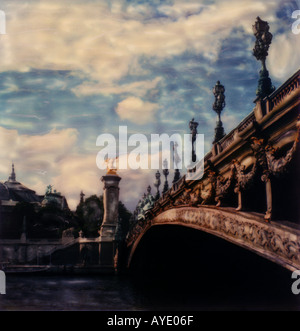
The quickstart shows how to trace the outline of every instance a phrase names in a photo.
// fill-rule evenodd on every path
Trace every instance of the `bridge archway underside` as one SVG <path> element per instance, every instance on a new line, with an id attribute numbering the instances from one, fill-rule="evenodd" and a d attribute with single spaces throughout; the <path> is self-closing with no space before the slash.
<path id="1" fill-rule="evenodd" d="M 198 207 L 182 207 L 170 209 L 160 214 L 151 220 L 148 220 L 146 225 L 133 241 L 127 243 L 131 248 L 129 258 L 129 267 L 135 251 L 146 232 L 152 227 L 162 225 L 179 225 L 208 233 L 214 235 L 251 251 L 263 257 L 276 263 L 289 270 L 294 271 L 300 269 L 300 230 L 295 224 L 275 222 L 266 223 L 262 214 L 241 212 L 237 211 L 232 208 L 216 208 L 212 206 L 202 206 Z"/>

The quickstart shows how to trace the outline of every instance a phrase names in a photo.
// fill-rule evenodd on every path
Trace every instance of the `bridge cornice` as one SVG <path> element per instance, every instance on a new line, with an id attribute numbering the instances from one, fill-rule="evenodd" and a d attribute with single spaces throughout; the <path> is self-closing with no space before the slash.
<path id="1" fill-rule="evenodd" d="M 294 271 L 300 269 L 300 229 L 293 224 L 287 222 L 283 223 L 275 222 L 266 223 L 262 214 L 239 212 L 231 208 L 217 208 L 210 206 L 202 206 L 197 208 L 189 207 L 180 207 L 167 210 L 147 222 L 128 242 L 128 246 L 132 246 L 129 261 L 129 265 L 133 255 L 140 241 L 147 231 L 154 226 L 167 225 L 178 225 L 193 228 L 216 236 L 254 252 L 280 265 L 289 270 Z"/>

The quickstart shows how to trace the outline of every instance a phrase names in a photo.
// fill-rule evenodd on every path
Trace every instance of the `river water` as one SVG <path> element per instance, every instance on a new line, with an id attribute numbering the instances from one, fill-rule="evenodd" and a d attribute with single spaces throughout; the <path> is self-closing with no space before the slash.
<path id="1" fill-rule="evenodd" d="M 141 280 L 137 282 L 128 277 L 106 276 L 20 276 L 7 274 L 7 280 L 6 295 L 0 295 L 0 310 L 5 311 L 76 311 L 80 310 L 97 311 L 149 311 L 166 310 L 179 311 L 190 310 L 196 311 L 203 310 L 300 310 L 300 296 L 291 295 L 288 286 L 282 294 L 278 288 L 265 292 L 260 290 L 255 294 L 251 288 L 248 292 L 233 289 L 221 291 L 217 290 L 213 293 L 203 290 L 206 286 L 201 287 L 202 291 L 198 289 L 194 291 L 194 287 L 182 286 L 178 282 L 175 284 L 171 282 L 151 284 L 145 283 Z M 226 284 L 220 284 L 220 288 L 227 289 Z"/>
<path id="2" fill-rule="evenodd" d="M 138 298 L 127 280 L 117 279 L 117 277 L 74 276 L 25 276 L 7 275 L 7 280 L 6 295 L 0 296 L 0 309 L 3 310 L 103 310 L 139 310 L 142 308 L 138 303 Z"/>

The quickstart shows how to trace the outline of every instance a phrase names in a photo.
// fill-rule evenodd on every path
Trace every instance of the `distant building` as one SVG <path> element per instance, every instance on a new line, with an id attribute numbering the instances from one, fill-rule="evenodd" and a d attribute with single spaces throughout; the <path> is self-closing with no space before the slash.
<path id="1" fill-rule="evenodd" d="M 4 207 L 5 206 L 11 207 L 15 206 L 18 202 L 24 202 L 38 204 L 38 205 L 43 201 L 43 196 L 37 195 L 36 192 L 28 188 L 21 183 L 16 180 L 16 176 L 14 166 L 12 163 L 12 171 L 7 181 L 3 182 L 5 183 L 0 182 L 0 205 Z"/>
<path id="2" fill-rule="evenodd" d="M 66 198 L 60 193 L 55 190 L 52 193 L 52 187 L 50 184 L 47 188 L 45 195 L 38 195 L 35 191 L 28 188 L 21 183 L 16 180 L 16 172 L 15 174 L 14 164 L 12 164 L 12 171 L 7 181 L 3 182 L 0 182 L 0 211 L 2 218 L 6 213 L 10 213 L 12 211 L 13 207 L 22 202 L 34 204 L 38 207 L 44 207 L 50 204 L 55 204 L 59 209 L 64 210 L 69 210 L 68 204 Z"/>
<path id="3" fill-rule="evenodd" d="M 35 191 L 28 188 L 21 183 L 16 180 L 16 176 L 14 166 L 12 163 L 12 171 L 7 181 L 3 182 L 0 182 L 0 236 L 2 237 L 15 238 L 19 236 L 20 225 L 22 221 L 15 213 L 15 206 L 19 203 L 29 203 L 33 205 L 38 209 L 44 196 L 37 195 Z"/>
<path id="4" fill-rule="evenodd" d="M 39 195 L 33 190 L 25 186 L 16 179 L 14 164 L 12 164 L 12 170 L 8 180 L 4 182 L 0 182 L 0 238 L 9 238 L 16 239 L 20 238 L 22 230 L 22 236 L 27 230 L 27 235 L 34 238 L 55 238 L 59 236 L 59 230 L 65 228 L 65 222 L 69 222 L 65 212 L 69 213 L 69 208 L 65 197 L 58 192 L 52 190 L 52 185 L 48 186 L 45 195 Z M 54 209 L 50 208 L 42 208 L 52 206 L 56 207 Z M 29 208 L 28 204 L 34 206 L 34 208 Z M 24 204 L 17 208 L 19 203 Z M 40 211 L 43 212 L 36 217 Z M 26 224 L 26 230 L 23 229 Z"/>
<path id="5" fill-rule="evenodd" d="M 57 190 L 52 191 L 52 187 L 50 184 L 47 188 L 47 190 L 44 197 L 43 198 L 41 204 L 43 207 L 51 205 L 55 205 L 57 207 L 62 210 L 69 210 L 68 204 L 66 199 L 61 193 L 56 191 Z"/>

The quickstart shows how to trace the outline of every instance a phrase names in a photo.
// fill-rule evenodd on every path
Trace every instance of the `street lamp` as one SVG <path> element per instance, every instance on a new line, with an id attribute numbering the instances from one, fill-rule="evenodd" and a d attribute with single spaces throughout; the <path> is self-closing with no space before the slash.
<path id="1" fill-rule="evenodd" d="M 195 123 L 194 118 L 190 121 L 189 126 L 191 132 L 192 144 L 192 162 L 196 162 L 197 158 L 195 150 L 195 144 L 197 137 L 197 133 L 198 122 L 196 122 Z"/>
<path id="2" fill-rule="evenodd" d="M 169 174 L 168 166 L 168 162 L 166 158 L 163 162 L 163 174 L 165 177 L 165 181 L 163 191 L 163 193 L 167 192 L 169 188 L 167 178 Z"/>
<path id="3" fill-rule="evenodd" d="M 178 144 L 177 142 L 173 142 L 173 162 L 175 169 L 174 178 L 172 183 L 176 183 L 180 178 L 181 177 L 180 172 L 178 168 L 178 164 L 181 160 L 181 159 L 178 153 Z"/>
<path id="4" fill-rule="evenodd" d="M 213 105 L 213 110 L 218 114 L 218 118 L 217 125 L 215 129 L 215 137 L 213 143 L 216 143 L 222 139 L 225 135 L 223 124 L 221 120 L 221 114 L 226 104 L 225 101 L 225 87 L 218 81 L 213 89 L 213 93 L 215 97 L 215 101 Z"/>
<path id="5" fill-rule="evenodd" d="M 273 92 L 275 88 L 272 84 L 271 80 L 269 77 L 269 73 L 266 67 L 266 59 L 268 55 L 268 51 L 271 44 L 273 36 L 269 31 L 270 28 L 268 22 L 261 20 L 260 17 L 257 17 L 256 21 L 252 28 L 253 28 L 253 32 L 256 39 L 255 45 L 253 50 L 253 54 L 258 61 L 261 61 L 262 65 L 262 69 L 260 71 L 260 76 L 257 90 L 256 94 L 259 98 L 263 98 L 267 96 Z"/>
<path id="6" fill-rule="evenodd" d="M 159 188 L 161 184 L 161 180 L 160 179 L 161 175 L 159 171 L 157 169 L 156 175 L 155 173 L 156 180 L 154 184 L 155 188 L 156 186 L 157 192 L 155 198 L 155 200 L 158 200 L 160 197 Z"/>

